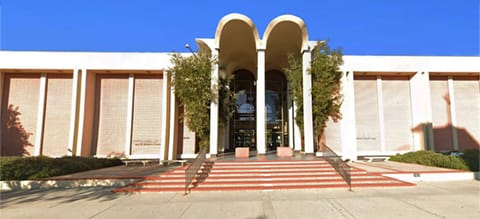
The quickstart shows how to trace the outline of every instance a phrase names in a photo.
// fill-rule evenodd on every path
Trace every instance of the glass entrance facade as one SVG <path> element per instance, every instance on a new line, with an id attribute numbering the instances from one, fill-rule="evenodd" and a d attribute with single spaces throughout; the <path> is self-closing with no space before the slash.
<path id="1" fill-rule="evenodd" d="M 252 150 L 256 150 L 256 110 L 256 91 L 254 82 L 255 80 L 253 74 L 245 70 L 241 70 L 234 73 L 234 79 L 231 86 L 236 94 L 236 107 L 234 115 L 230 122 L 230 144 L 233 145 L 232 150 L 236 147 L 248 147 Z M 288 141 L 288 117 L 286 85 L 286 80 L 282 72 L 276 71 L 266 72 L 265 110 L 266 112 L 265 118 L 266 122 L 266 150 L 274 150 L 279 146 L 286 146 Z"/>
<path id="2" fill-rule="evenodd" d="M 245 70 L 241 70 L 234 73 L 233 89 L 236 95 L 235 113 L 230 123 L 230 131 L 231 135 L 230 144 L 233 145 L 233 148 L 238 147 L 248 147 L 252 150 L 256 150 L 255 137 L 255 124 L 256 120 L 255 105 L 255 91 L 254 82 L 255 80 L 253 74 L 250 72 Z"/>
<path id="3" fill-rule="evenodd" d="M 278 71 L 270 71 L 266 73 L 265 110 L 266 108 L 266 129 L 267 127 L 266 136 L 266 146 L 267 150 L 274 150 L 280 146 L 288 146 L 288 121 L 287 88 L 287 84 L 286 79 L 283 73 Z"/>

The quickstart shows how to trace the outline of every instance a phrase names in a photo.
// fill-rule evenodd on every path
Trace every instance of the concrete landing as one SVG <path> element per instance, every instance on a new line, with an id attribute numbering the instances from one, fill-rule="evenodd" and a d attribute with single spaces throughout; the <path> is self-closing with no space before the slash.
<path id="1" fill-rule="evenodd" d="M 425 181 L 429 182 L 434 181 L 444 181 L 467 180 L 479 179 L 479 174 L 474 172 L 459 170 L 435 167 L 426 166 L 417 164 L 413 164 L 390 161 L 374 162 L 369 162 L 360 161 L 356 162 L 351 162 L 348 164 L 354 168 L 362 169 L 370 173 L 374 173 L 413 183 Z"/>

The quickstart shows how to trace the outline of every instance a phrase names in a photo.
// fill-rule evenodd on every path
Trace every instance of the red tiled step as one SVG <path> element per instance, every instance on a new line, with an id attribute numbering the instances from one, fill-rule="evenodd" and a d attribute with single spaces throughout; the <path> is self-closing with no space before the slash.
<path id="1" fill-rule="evenodd" d="M 331 171 L 336 172 L 334 168 L 332 167 L 307 168 L 303 168 L 299 167 L 297 168 L 249 168 L 227 169 L 219 169 L 213 168 L 203 169 L 203 168 L 198 171 L 198 173 L 207 172 L 214 173 L 219 172 L 217 173 L 224 172 L 264 172 L 268 171 L 279 172 L 299 172 L 304 171 L 308 172 L 323 171 Z M 168 173 L 162 174 L 159 175 L 180 174 L 184 174 L 186 170 L 182 170 L 178 169 Z M 365 170 L 357 169 L 351 169 L 351 172 L 365 172 Z"/>
<path id="2" fill-rule="evenodd" d="M 300 172 L 277 172 L 251 173 L 247 172 L 227 173 L 221 173 L 207 174 L 209 178 L 269 178 L 290 177 L 305 177 L 320 176 L 318 177 L 324 176 L 328 177 L 329 176 L 340 176 L 334 171 L 304 171 Z M 186 173 L 182 172 L 177 173 L 173 173 L 166 175 L 153 176 L 143 177 L 147 180 L 164 179 L 177 178 L 184 179 Z M 366 174 L 366 171 L 356 170 L 351 172 L 352 177 L 353 176 Z"/>
<path id="3" fill-rule="evenodd" d="M 276 161 L 268 160 L 266 161 L 219 161 L 211 162 L 212 164 L 220 166 L 231 165 L 243 166 L 247 166 L 274 165 L 302 165 L 321 164 L 328 164 L 328 162 L 321 160 L 314 160 L 310 161 L 306 160 L 280 160 Z"/>
<path id="4" fill-rule="evenodd" d="M 235 176 L 227 177 L 221 177 L 215 176 L 207 177 L 204 181 L 242 181 L 255 180 L 259 181 L 274 180 L 287 180 L 304 179 L 308 179 L 312 180 L 315 179 L 319 180 L 324 179 L 340 178 L 341 176 L 337 174 L 330 174 L 328 175 L 319 175 L 315 176 L 309 175 L 297 176 L 293 175 L 281 176 L 276 175 L 270 176 L 257 176 L 239 177 Z M 159 178 L 150 178 L 146 181 L 151 182 L 184 182 L 186 178 L 182 177 L 173 177 Z M 376 176 L 361 174 L 363 175 L 353 175 L 351 179 L 360 179 L 365 178 L 380 177 L 375 175 Z"/>
<path id="5" fill-rule="evenodd" d="M 329 168 L 333 168 L 328 164 L 324 164 L 320 165 L 287 165 L 275 166 L 275 165 L 257 166 L 214 166 L 211 168 L 204 168 L 202 169 L 221 170 L 234 170 L 263 169 L 310 169 Z"/>
<path id="6" fill-rule="evenodd" d="M 348 188 L 346 183 L 330 164 L 325 161 L 320 160 L 306 161 L 289 160 L 275 161 L 248 161 L 231 161 L 213 162 L 209 163 L 199 171 L 200 177 L 205 177 L 202 179 L 193 179 L 192 191 L 244 190 L 264 190 L 287 189 L 304 189 L 327 188 Z M 155 176 L 144 177 L 145 181 L 134 183 L 127 187 L 114 190 L 116 192 L 144 192 L 177 191 L 184 191 L 185 175 L 186 166 Z M 352 183 L 352 187 L 364 187 L 407 186 L 412 184 L 376 174 L 368 174 L 363 170 L 352 167 L 351 171 Z"/>
<path id="7" fill-rule="evenodd" d="M 340 177 L 336 178 L 324 179 L 285 179 L 281 180 L 277 179 L 273 180 L 253 180 L 231 181 L 227 180 L 223 181 L 217 181 L 207 180 L 200 183 L 202 186 L 207 185 L 213 185 L 222 186 L 244 184 L 276 184 L 274 185 L 281 184 L 313 184 L 329 182 L 339 182 L 344 183 L 344 180 Z M 135 183 L 136 186 L 149 187 L 154 187 L 158 186 L 159 187 L 173 185 L 179 185 L 184 186 L 184 181 L 157 182 L 153 182 L 147 181 L 149 182 L 143 182 Z M 357 179 L 352 179 L 352 183 L 361 182 L 365 182 L 378 183 L 387 181 L 397 183 L 391 179 L 385 178 L 359 178 Z"/>
<path id="8" fill-rule="evenodd" d="M 212 191 L 247 190 L 275 190 L 298 189 L 312 189 L 335 188 L 348 188 L 348 186 L 345 182 L 344 184 L 334 184 L 312 185 L 294 185 L 272 186 L 259 186 L 229 187 L 215 188 L 201 187 L 191 188 L 190 191 Z M 184 192 L 186 188 L 182 188 L 176 187 L 178 188 L 123 188 L 112 190 L 114 192 L 131 192 L 135 193 L 146 192 Z M 366 184 L 353 184 L 351 188 L 370 187 L 390 187 L 394 186 L 397 187 L 412 186 L 412 184 L 403 182 L 401 183 L 394 183 L 396 184 L 388 183 Z"/>
<path id="9" fill-rule="evenodd" d="M 306 174 L 292 173 L 288 173 L 282 174 L 277 173 L 265 174 L 266 173 L 260 174 L 246 174 L 248 173 L 240 174 L 218 174 L 210 175 L 206 178 L 211 179 L 247 179 L 252 178 L 256 179 L 269 178 L 284 178 L 288 177 L 293 178 L 291 177 L 297 178 L 320 177 L 340 177 L 340 175 L 335 172 L 314 172 Z M 184 180 L 185 178 L 184 174 L 182 175 L 156 176 L 145 177 L 145 180 L 160 180 L 179 179 Z M 352 177 L 359 176 L 366 176 L 364 172 L 352 172 Z"/>

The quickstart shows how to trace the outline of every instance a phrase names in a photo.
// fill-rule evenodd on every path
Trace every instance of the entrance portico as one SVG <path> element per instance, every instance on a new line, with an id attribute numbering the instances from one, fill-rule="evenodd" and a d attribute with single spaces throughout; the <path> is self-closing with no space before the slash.
<path id="1" fill-rule="evenodd" d="M 260 39 L 257 29 L 249 18 L 240 14 L 230 14 L 220 19 L 214 39 L 196 39 L 200 49 L 209 52 L 219 60 L 212 72 L 212 86 L 216 86 L 217 78 L 233 74 L 241 69 L 254 74 L 254 86 L 255 94 L 254 98 L 255 128 L 249 136 L 254 138 L 253 144 L 258 154 L 265 154 L 268 149 L 267 144 L 271 147 L 276 146 L 289 146 L 298 151 L 302 149 L 302 135 L 303 137 L 303 148 L 305 153 L 314 153 L 313 131 L 311 101 L 311 77 L 307 72 L 311 58 L 310 51 L 312 42 L 308 42 L 308 35 L 304 21 L 293 15 L 284 15 L 272 20 L 267 27 L 262 39 Z M 266 103 L 267 82 L 266 72 L 279 72 L 286 78 L 283 69 L 288 66 L 288 57 L 289 53 L 302 59 L 303 82 L 304 120 L 304 134 L 300 133 L 300 129 L 294 121 L 294 104 L 291 100 L 288 105 L 286 99 L 292 100 L 286 86 L 281 89 L 285 100 L 281 101 L 282 106 L 278 108 L 282 127 L 276 125 L 274 129 L 282 131 L 276 133 L 268 128 L 271 121 L 267 121 L 271 112 L 271 106 Z M 235 128 L 230 127 L 232 123 L 219 125 L 218 114 L 218 101 L 213 101 L 211 105 L 210 130 L 210 155 L 214 156 L 219 152 L 231 150 L 238 145 L 232 144 L 232 138 L 236 138 Z M 278 138 L 282 145 L 278 144 L 274 137 Z M 222 136 L 218 133 L 227 133 Z"/>

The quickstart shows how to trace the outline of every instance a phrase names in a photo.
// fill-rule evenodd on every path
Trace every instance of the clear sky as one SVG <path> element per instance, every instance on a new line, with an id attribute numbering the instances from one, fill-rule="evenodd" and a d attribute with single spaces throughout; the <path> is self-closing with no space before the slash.
<path id="1" fill-rule="evenodd" d="M 195 44 L 195 38 L 213 38 L 219 20 L 227 14 L 235 12 L 244 14 L 253 20 L 261 37 L 269 21 L 282 14 L 291 14 L 301 17 L 306 23 L 309 33 L 310 40 L 319 40 L 330 39 L 331 46 L 343 48 L 344 54 L 363 55 L 451 55 L 474 56 L 480 55 L 480 0 L 315 0 L 309 1 L 291 0 L 63 0 L 0 0 L 0 50 L 102 51 L 165 52 L 185 52 L 184 43 Z"/>

